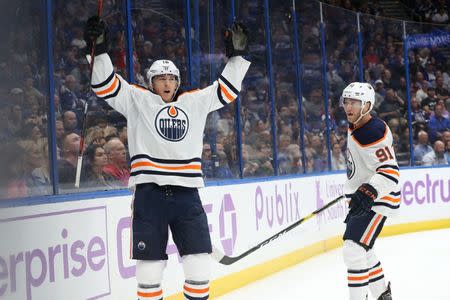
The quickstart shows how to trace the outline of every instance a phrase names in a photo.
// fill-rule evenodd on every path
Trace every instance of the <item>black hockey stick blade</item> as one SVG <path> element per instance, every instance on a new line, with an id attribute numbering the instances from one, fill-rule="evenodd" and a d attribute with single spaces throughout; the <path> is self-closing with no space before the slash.
<path id="1" fill-rule="evenodd" d="M 270 237 L 253 247 L 238 256 L 232 257 L 226 255 L 221 251 L 214 246 L 213 245 L 212 257 L 221 264 L 226 265 L 230 265 L 238 261 L 247 256 L 278 238 L 301 224 L 305 221 L 320 213 L 325 210 L 339 202 L 346 197 L 342 195 L 337 198 L 331 201 L 322 207 L 311 213 Z"/>

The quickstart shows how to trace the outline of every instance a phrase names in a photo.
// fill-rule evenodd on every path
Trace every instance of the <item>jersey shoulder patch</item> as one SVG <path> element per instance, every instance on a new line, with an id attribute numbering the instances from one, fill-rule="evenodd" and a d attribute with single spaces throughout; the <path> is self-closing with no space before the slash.
<path id="1" fill-rule="evenodd" d="M 368 147 L 372 145 L 376 144 L 382 141 L 386 138 L 388 132 L 388 128 L 385 122 L 378 118 L 373 117 L 370 121 L 363 126 L 354 130 L 351 134 L 352 137 L 359 146 L 364 147 Z"/>

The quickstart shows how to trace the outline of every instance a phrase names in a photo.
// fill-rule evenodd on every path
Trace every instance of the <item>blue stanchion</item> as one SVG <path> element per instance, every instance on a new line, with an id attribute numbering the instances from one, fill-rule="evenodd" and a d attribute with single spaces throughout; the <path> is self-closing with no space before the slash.
<path id="1" fill-rule="evenodd" d="M 191 29 L 191 21 L 190 2 L 189 0 L 185 0 L 184 3 L 184 8 L 185 30 L 185 42 L 187 50 L 187 81 L 190 87 L 192 87 L 193 76 L 192 63 L 193 59 L 192 58 L 192 50 Z"/>
<path id="2" fill-rule="evenodd" d="M 364 74 L 363 55 L 362 35 L 360 28 L 360 13 L 357 13 L 357 26 L 358 32 L 357 30 L 358 44 L 358 48 L 359 68 L 359 80 L 360 82 L 364 82 Z"/>
<path id="3" fill-rule="evenodd" d="M 46 0 L 46 8 L 45 12 L 46 16 L 46 29 L 47 53 L 48 91 L 49 110 L 48 115 L 48 126 L 47 130 L 50 144 L 48 148 L 49 152 L 50 171 L 50 175 L 52 183 L 53 194 L 59 194 L 59 181 L 57 163 L 57 158 L 56 129 L 56 120 L 54 96 L 54 74 L 53 51 L 53 23 L 52 12 L 53 8 L 52 4 L 52 0 Z"/>
<path id="4" fill-rule="evenodd" d="M 235 119 L 236 139 L 237 147 L 239 163 L 239 177 L 242 178 L 244 177 L 244 165 L 242 149 L 242 135 L 241 116 L 241 103 L 239 95 L 235 100 Z M 234 20 L 236 17 L 235 4 L 234 0 L 230 0 L 230 9 L 231 13 L 229 15 L 229 24 L 232 24 Z"/>
<path id="5" fill-rule="evenodd" d="M 124 4 L 125 6 L 125 16 L 126 50 L 126 62 L 127 66 L 126 66 L 128 78 L 128 81 L 132 83 L 134 80 L 133 47 L 132 42 L 133 38 L 132 27 L 131 4 L 131 0 L 125 0 Z"/>
<path id="6" fill-rule="evenodd" d="M 294 36 L 294 50 L 295 54 L 296 76 L 296 82 L 295 80 L 296 88 L 296 93 L 298 105 L 298 119 L 300 131 L 299 142 L 300 140 L 300 147 L 302 154 L 302 159 L 303 173 L 307 172 L 306 171 L 306 157 L 304 137 L 305 135 L 304 125 L 305 121 L 303 111 L 303 105 L 302 86 L 301 82 L 302 76 L 302 72 L 300 64 L 300 58 L 299 39 L 297 17 L 295 6 L 293 5 L 292 9 Z M 293 4 L 295 5 L 295 0 L 293 0 Z"/>
<path id="7" fill-rule="evenodd" d="M 414 166 L 415 164 L 414 150 L 413 143 L 413 135 L 412 120 L 411 97 L 410 88 L 409 90 L 410 84 L 410 74 L 409 65 L 408 48 L 408 44 L 406 32 L 406 24 L 407 23 L 403 22 L 403 27 L 404 55 L 405 68 L 406 90 L 407 97 L 408 115 L 409 137 L 410 159 L 410 165 Z"/>
<path id="8" fill-rule="evenodd" d="M 279 174 L 278 165 L 278 155 L 277 138 L 276 115 L 275 105 L 274 86 L 273 77 L 272 60 L 271 37 L 270 23 L 269 12 L 269 0 L 264 0 L 264 22 L 266 34 L 266 59 L 267 69 L 269 80 L 269 97 L 271 105 L 271 128 L 272 138 L 273 158 L 273 162 L 274 174 L 277 175 Z"/>
<path id="9" fill-rule="evenodd" d="M 326 126 L 326 134 L 327 150 L 328 170 L 331 170 L 331 151 L 330 130 L 330 125 L 329 108 L 328 110 L 329 104 L 328 79 L 327 78 L 327 58 L 326 51 L 325 36 L 325 32 L 324 23 L 322 17 L 322 9 L 320 10 L 321 16 L 320 28 L 321 40 L 322 66 L 323 83 L 324 91 L 325 118 Z M 322 3 L 320 3 L 320 7 L 322 8 Z"/>

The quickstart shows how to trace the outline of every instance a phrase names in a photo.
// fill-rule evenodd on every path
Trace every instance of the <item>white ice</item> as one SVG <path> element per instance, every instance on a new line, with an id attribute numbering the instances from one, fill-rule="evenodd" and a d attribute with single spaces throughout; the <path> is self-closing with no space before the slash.
<path id="1" fill-rule="evenodd" d="M 386 280 L 391 281 L 393 300 L 450 300 L 450 229 L 441 229 L 394 236 L 378 239 L 375 245 L 375 249 L 378 257 L 382 263 Z M 348 294 L 346 282 L 346 268 L 343 262 L 341 254 L 342 248 L 328 252 L 241 288 L 216 299 L 223 300 L 258 299 L 294 299 L 317 300 L 343 300 L 348 299 Z"/>

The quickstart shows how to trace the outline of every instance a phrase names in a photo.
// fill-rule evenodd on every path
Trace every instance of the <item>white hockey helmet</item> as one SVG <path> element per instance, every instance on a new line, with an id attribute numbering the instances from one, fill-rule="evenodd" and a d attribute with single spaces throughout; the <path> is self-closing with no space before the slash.
<path id="1" fill-rule="evenodd" d="M 348 85 L 343 91 L 341 98 L 343 102 L 344 98 L 348 98 L 362 101 L 361 106 L 361 112 L 368 101 L 370 104 L 370 108 L 366 114 L 370 112 L 373 108 L 375 104 L 375 92 L 373 87 L 369 83 L 359 82 L 353 82 Z"/>
<path id="2" fill-rule="evenodd" d="M 178 85 L 177 90 L 180 85 L 180 72 L 179 70 L 172 61 L 163 59 L 164 60 L 158 60 L 154 62 L 153 63 L 147 72 L 147 76 L 149 83 L 149 87 L 152 91 L 153 90 L 152 81 L 153 77 L 159 75 L 165 75 L 167 74 L 176 76 L 178 83 Z"/>

